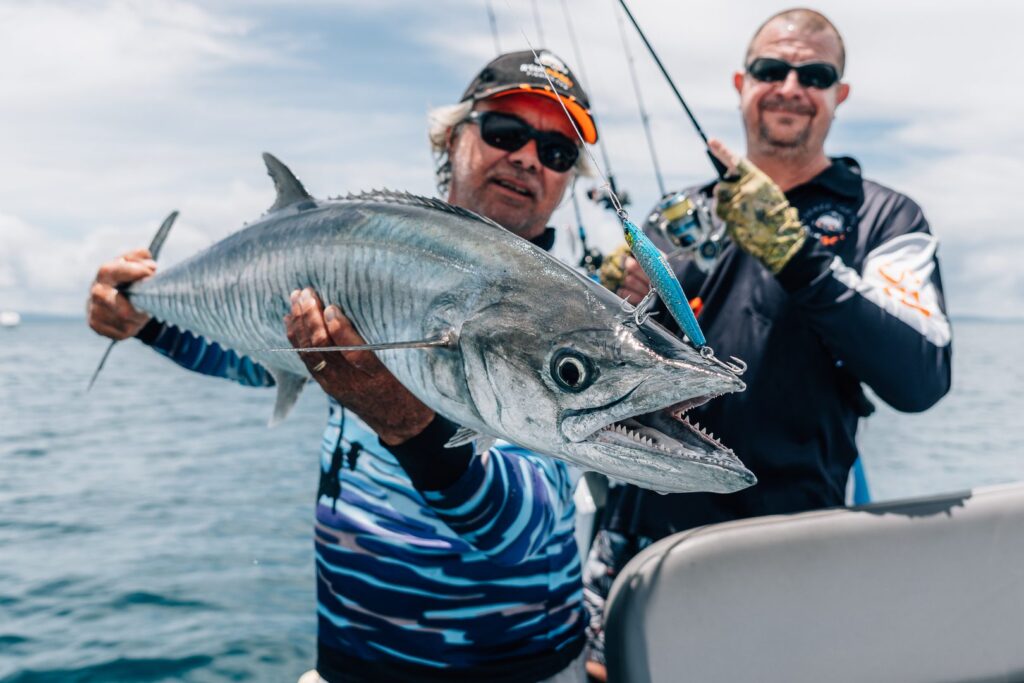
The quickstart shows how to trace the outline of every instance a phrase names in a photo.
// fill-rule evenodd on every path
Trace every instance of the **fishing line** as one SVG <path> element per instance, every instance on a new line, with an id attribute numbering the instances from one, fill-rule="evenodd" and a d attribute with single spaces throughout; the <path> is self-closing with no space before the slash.
<path id="1" fill-rule="evenodd" d="M 633 254 L 651 281 L 651 289 L 631 312 L 635 324 L 640 327 L 648 317 L 655 295 L 659 296 L 684 333 L 703 358 L 737 375 L 742 374 L 746 369 L 746 364 L 732 356 L 733 363 L 724 362 L 716 358 L 713 348 L 709 346 L 679 281 L 664 256 L 650 240 L 630 219 L 617 195 L 612 189 L 607 177 L 588 147 L 576 121 L 572 116 L 546 68 L 545 78 L 586 153 L 605 182 L 610 198 L 622 223 L 625 238 Z M 526 33 L 520 30 L 536 61 L 540 64 L 540 57 Z M 630 306 L 624 300 L 623 306 Z"/>
<path id="2" fill-rule="evenodd" d="M 591 82 L 585 68 L 584 62 L 575 33 L 574 27 L 568 7 L 567 0 L 561 0 L 561 4 L 573 53 L 575 59 L 587 90 L 591 92 L 589 88 Z M 614 175 L 611 165 L 604 138 L 598 138 L 598 146 L 601 152 L 603 161 L 614 186 Z M 591 108 L 593 109 L 593 101 L 591 95 Z"/>
<path id="3" fill-rule="evenodd" d="M 575 120 L 570 113 L 550 76 L 545 70 L 545 76 L 554 95 L 581 143 L 582 150 L 586 153 L 594 168 L 604 182 L 602 189 L 608 189 L 610 199 L 617 213 L 621 217 L 626 215 L 621 201 L 613 190 L 609 179 L 591 151 L 590 146 L 586 144 L 585 140 Z M 520 28 L 520 32 L 539 64 L 539 56 L 524 29 Z M 511 12 L 511 6 L 505 1 Z"/>
<path id="4" fill-rule="evenodd" d="M 592 273 L 596 272 L 600 267 L 603 258 L 597 250 L 592 250 L 588 245 L 577 193 L 577 183 L 574 179 L 571 191 L 579 238 L 582 248 L 582 254 L 580 265 Z M 590 89 L 591 82 L 587 73 L 567 0 L 561 0 L 561 6 L 574 58 L 583 82 L 583 86 L 592 93 Z M 618 193 L 618 189 L 614 172 L 612 168 L 605 137 L 599 137 L 597 143 L 605 168 L 608 174 L 608 182 L 613 192 Z M 614 208 L 604 195 L 595 197 L 593 190 L 588 193 L 588 197 L 597 202 L 604 204 L 604 208 Z M 625 205 L 629 204 L 628 196 L 625 192 L 621 202 Z M 591 93 L 591 110 L 595 109 Z"/>
<path id="5" fill-rule="evenodd" d="M 585 65 L 576 35 L 574 25 L 568 7 L 567 0 L 560 0 L 574 57 L 584 84 L 588 90 L 591 82 L 586 72 Z M 612 168 L 604 137 L 599 137 L 597 143 L 607 172 L 609 184 L 614 192 L 619 193 L 616 177 Z M 596 188 L 588 191 L 588 198 L 595 202 L 600 204 L 606 209 L 615 210 L 607 195 L 599 194 Z M 628 192 L 622 191 L 620 198 L 621 204 L 627 207 L 630 203 Z M 591 111 L 595 108 L 591 97 Z M 592 118 L 597 118 L 591 113 Z"/>

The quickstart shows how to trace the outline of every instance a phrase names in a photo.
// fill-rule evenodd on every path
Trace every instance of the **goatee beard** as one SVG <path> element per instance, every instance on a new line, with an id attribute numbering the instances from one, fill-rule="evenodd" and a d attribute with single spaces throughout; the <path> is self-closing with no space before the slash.
<path id="1" fill-rule="evenodd" d="M 764 118 L 766 112 L 787 113 L 797 116 L 806 116 L 812 118 L 816 115 L 817 111 L 815 107 L 807 103 L 787 100 L 781 97 L 771 97 L 760 104 L 759 136 L 759 140 L 766 153 L 778 156 L 799 156 L 806 152 L 811 130 L 810 122 L 792 139 L 779 139 L 773 136 Z"/>
<path id="2" fill-rule="evenodd" d="M 808 126 L 801 130 L 795 138 L 781 140 L 773 137 L 767 125 L 762 121 L 759 125 L 759 141 L 765 152 L 774 156 L 799 156 L 806 152 L 811 128 Z"/>

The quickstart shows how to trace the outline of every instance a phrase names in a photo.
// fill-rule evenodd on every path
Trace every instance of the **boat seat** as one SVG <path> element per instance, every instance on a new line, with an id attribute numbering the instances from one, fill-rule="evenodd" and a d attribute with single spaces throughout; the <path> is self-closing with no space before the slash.
<path id="1" fill-rule="evenodd" d="M 689 530 L 656 542 L 632 560 L 613 585 L 606 609 L 606 652 L 611 683 L 684 682 L 865 682 L 1024 681 L 1024 483 L 935 497 L 736 521 Z"/>

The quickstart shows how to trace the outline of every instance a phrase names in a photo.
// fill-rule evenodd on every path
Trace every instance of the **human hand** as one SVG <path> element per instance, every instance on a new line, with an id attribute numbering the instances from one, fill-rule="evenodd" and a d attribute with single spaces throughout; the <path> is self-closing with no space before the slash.
<path id="1" fill-rule="evenodd" d="M 605 665 L 592 660 L 587 660 L 585 664 L 586 671 L 588 678 L 599 683 L 607 683 L 608 678 L 607 669 Z"/>
<path id="2" fill-rule="evenodd" d="M 154 275 L 157 266 L 148 249 L 138 249 L 127 253 L 116 259 L 102 264 L 90 289 L 90 294 L 87 304 L 87 320 L 89 327 L 101 335 L 114 340 L 122 340 L 136 335 L 152 317 L 147 314 L 139 311 L 133 307 L 126 296 L 117 287 Z"/>
<path id="3" fill-rule="evenodd" d="M 640 265 L 632 255 L 628 245 L 623 244 L 611 253 L 603 260 L 600 272 L 601 284 L 635 306 L 647 294 L 651 287 L 649 278 Z"/>
<path id="4" fill-rule="evenodd" d="M 313 377 L 326 392 L 355 413 L 375 431 L 387 446 L 397 445 L 424 431 L 436 414 L 409 392 L 390 372 L 372 351 L 347 351 L 343 352 L 310 352 L 299 354 Z M 311 288 L 291 293 L 292 312 L 284 318 L 287 336 L 295 348 L 362 345 L 367 344 L 337 306 L 331 305 L 324 309 L 322 302 Z"/>
<path id="5" fill-rule="evenodd" d="M 781 189 L 763 172 L 746 159 L 735 154 L 719 141 L 712 138 L 708 144 L 712 152 L 727 168 L 726 178 L 715 185 L 716 212 L 725 223 L 730 236 L 739 246 L 759 260 L 774 274 L 778 274 L 805 242 L 808 233 L 800 221 L 796 209 L 791 206 Z"/>

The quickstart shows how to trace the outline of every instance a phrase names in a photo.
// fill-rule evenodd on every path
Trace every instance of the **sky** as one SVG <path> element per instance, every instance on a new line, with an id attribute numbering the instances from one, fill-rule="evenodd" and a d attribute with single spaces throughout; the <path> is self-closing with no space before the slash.
<path id="1" fill-rule="evenodd" d="M 484 0 L 292 0 L 286 3 L 255 0 L 122 0 L 0 1 L 0 310 L 80 315 L 98 264 L 148 242 L 165 215 L 175 208 L 182 213 L 160 259 L 163 266 L 191 255 L 255 219 L 273 203 L 273 190 L 259 155 L 268 150 L 288 164 L 313 195 L 321 197 L 385 187 L 433 195 L 433 165 L 426 139 L 426 111 L 453 102 L 496 50 Z M 1024 189 L 1024 90 L 1021 86 L 1023 4 L 1009 0 L 861 0 L 856 3 L 827 0 L 811 5 L 831 18 L 845 37 L 851 98 L 841 106 L 825 150 L 858 158 L 866 176 L 904 192 L 921 204 L 938 238 L 948 306 L 952 315 L 1024 316 L 1024 237 L 1017 193 Z M 491 0 L 502 50 L 548 46 L 572 66 L 588 88 L 616 180 L 634 199 L 629 211 L 643 218 L 659 195 L 619 32 L 615 0 Z M 661 0 L 632 0 L 631 7 L 706 131 L 742 151 L 743 141 L 732 76 L 756 27 L 767 16 L 791 4 L 749 0 L 702 3 Z M 690 124 L 633 32 L 627 35 L 666 184 L 674 189 L 710 179 L 712 171 Z M 589 240 L 608 250 L 622 240 L 614 217 L 581 198 Z M 568 199 L 554 216 L 562 248 L 571 250 L 577 225 Z M 563 8 L 567 9 L 582 55 L 574 54 Z M 596 183 L 581 179 L 581 191 Z"/>

